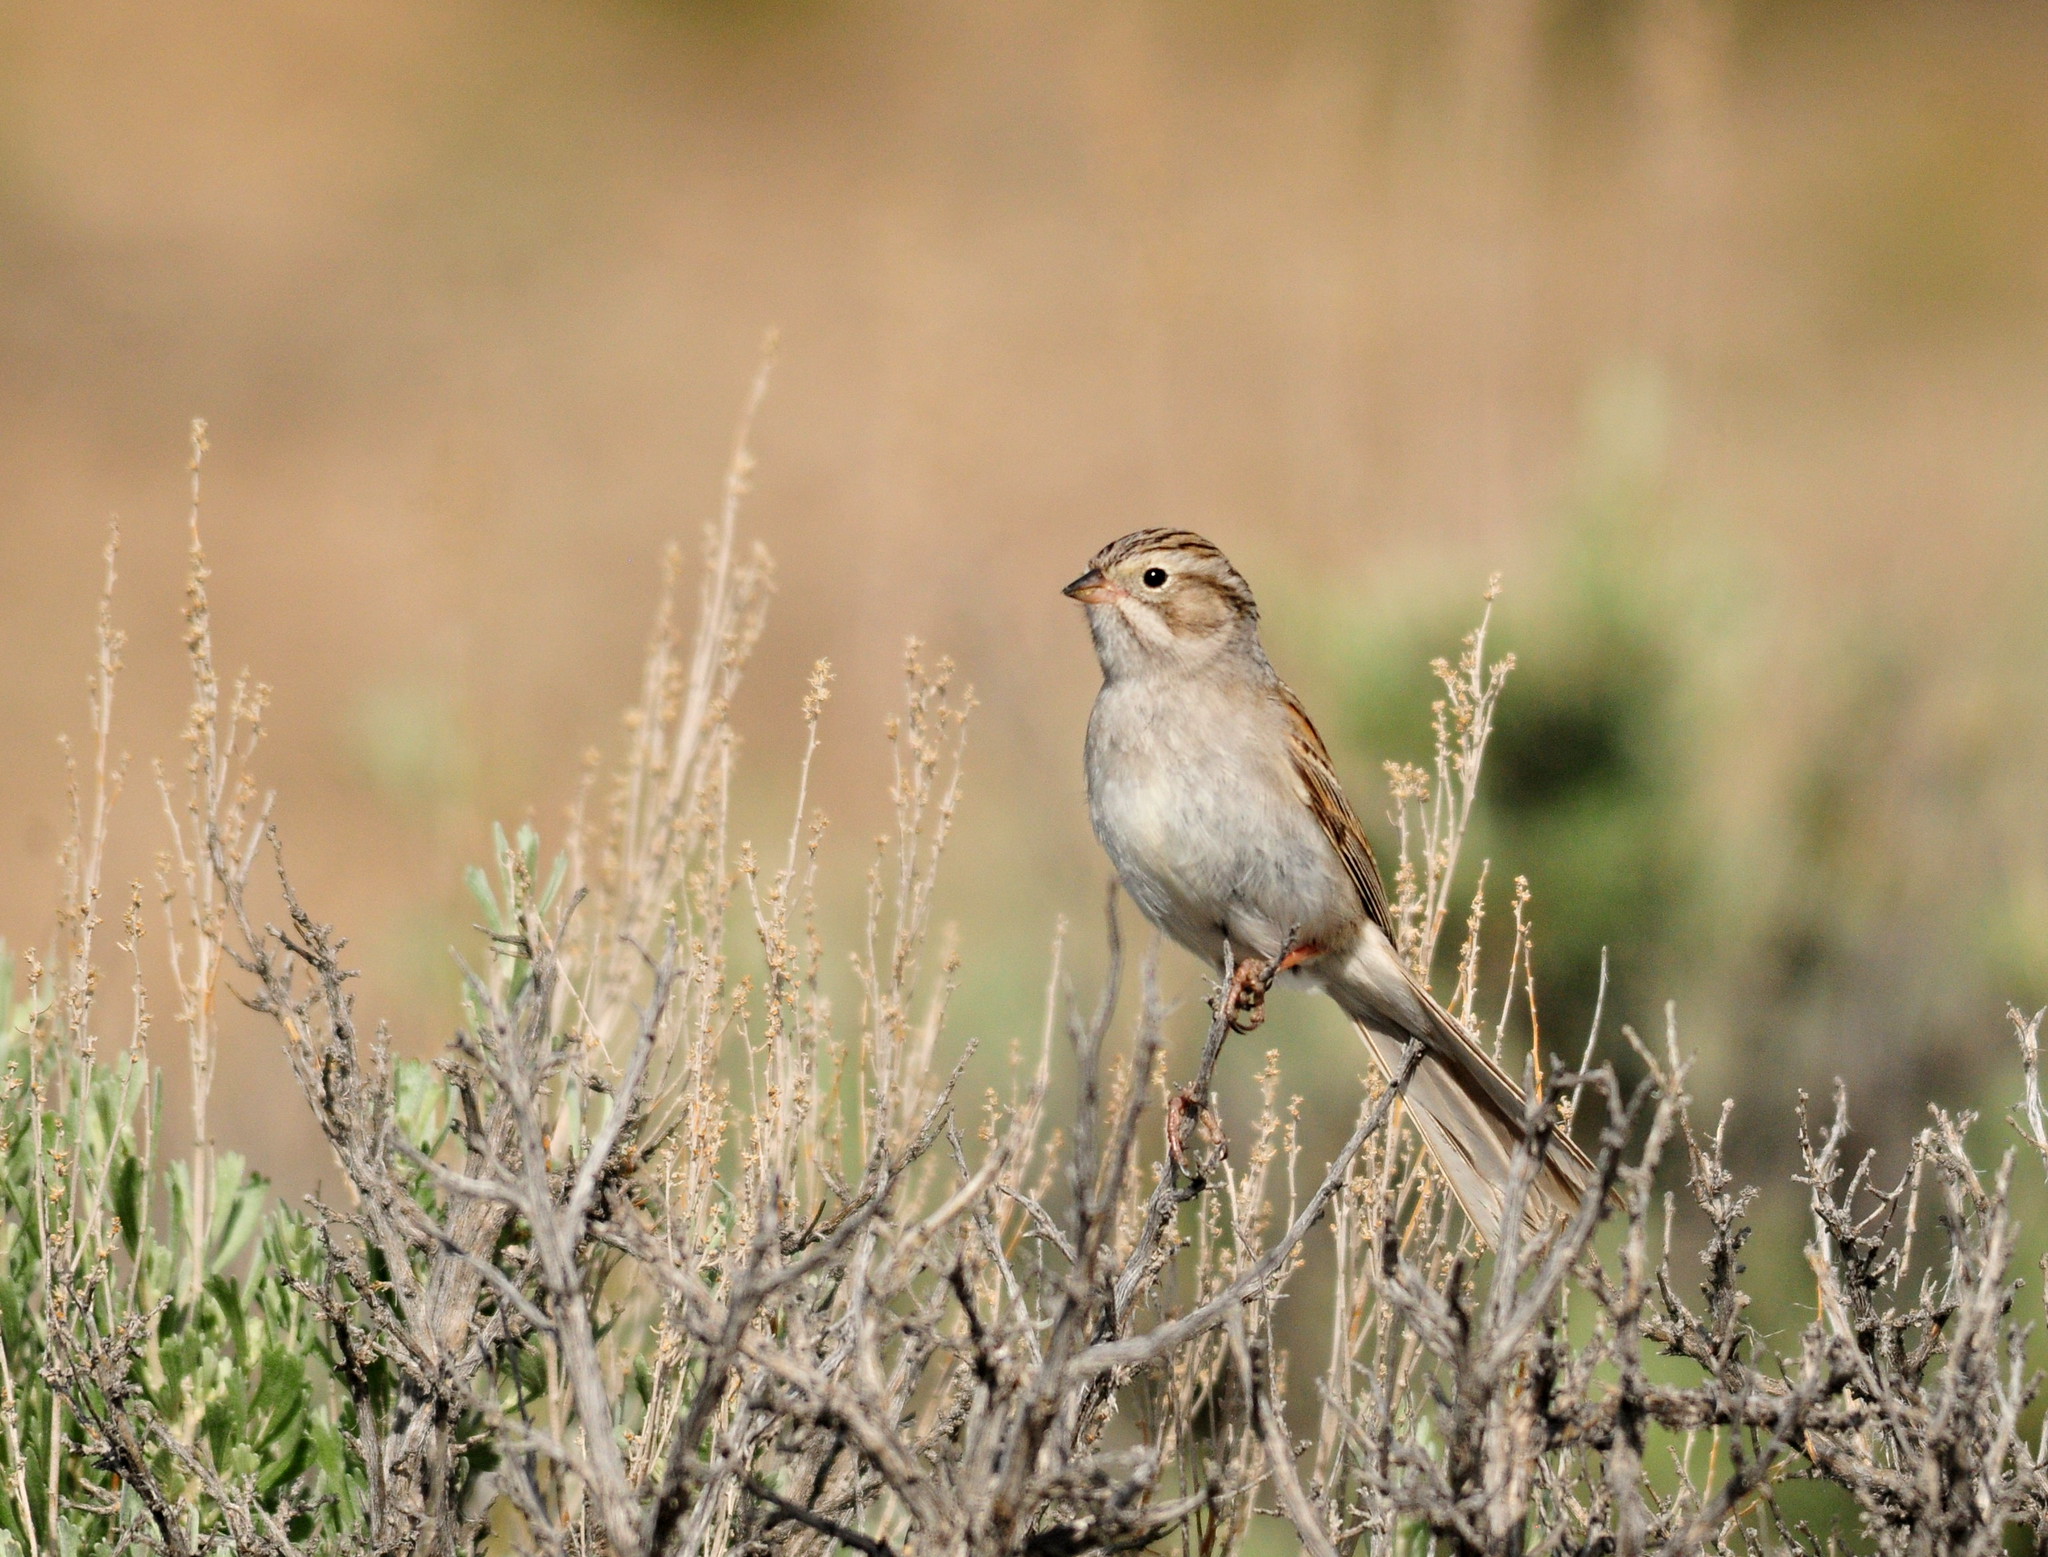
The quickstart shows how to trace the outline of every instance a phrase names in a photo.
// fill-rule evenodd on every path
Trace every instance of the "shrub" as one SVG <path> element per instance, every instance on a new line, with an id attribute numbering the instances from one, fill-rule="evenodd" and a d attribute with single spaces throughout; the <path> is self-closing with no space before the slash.
<path id="1" fill-rule="evenodd" d="M 607 788 L 588 786 L 558 855 L 525 828 L 472 880 L 488 929 L 464 983 L 462 1032 L 435 1063 L 405 1062 L 355 1014 L 342 938 L 301 903 L 251 764 L 266 693 L 216 675 L 195 504 L 187 619 L 194 696 L 183 788 L 158 774 L 170 835 L 159 885 L 200 1144 L 176 1161 L 160 1152 L 162 1090 L 142 1051 L 151 1012 L 137 951 L 146 894 L 135 887 L 111 958 L 99 910 L 107 812 L 121 785 L 107 745 L 120 640 L 103 606 L 89 760 L 78 774 L 57 956 L 27 964 L 8 1027 L 0 1388 L 0 1540 L 12 1551 L 986 1553 L 1239 1550 L 1273 1519 L 1306 1551 L 1615 1552 L 1830 1548 L 1847 1538 L 1890 1552 L 1982 1552 L 2048 1521 L 2039 1448 L 2020 1433 L 2032 1385 L 2012 1279 L 2011 1154 L 1987 1172 L 1965 1146 L 1970 1120 L 1936 1113 L 1895 1184 L 1843 1159 L 1846 1113 L 1796 1126 L 1817 1304 L 1783 1351 L 1748 1324 L 1742 1262 L 1752 1192 L 1733 1185 L 1714 1129 L 1694 1125 L 1676 1034 L 1627 1038 L 1649 1078 L 1625 1094 L 1610 1070 L 1546 1055 L 1515 1200 L 1556 1129 L 1597 1136 L 1598 1181 L 1567 1227 L 1480 1250 L 1404 1125 L 1397 1087 L 1363 1087 L 1355 1129 L 1328 1164 L 1307 1161 L 1271 1064 L 1250 1137 L 1226 1144 L 1206 1103 L 1228 1022 L 1218 1013 L 1191 1083 L 1171 1085 L 1149 951 L 1128 1000 L 1113 898 L 1109 981 L 1092 1003 L 1064 999 L 1056 947 L 1043 1027 L 985 1099 L 969 1102 L 944 1016 L 955 967 L 930 949 L 935 877 L 958 800 L 967 697 L 913 646 L 891 739 L 894 825 L 870 866 L 856 1010 L 832 1008 L 816 906 L 824 825 L 804 808 L 772 852 L 732 841 L 732 692 L 762 627 L 768 564 L 736 535 L 748 464 L 743 432 L 685 632 L 672 559 L 622 762 Z M 208 1135 L 215 1001 L 230 992 L 273 1022 L 348 1192 L 288 1211 Z M 1442 676 L 1436 770 L 1396 773 L 1404 947 L 1429 970 L 1507 665 L 1487 664 L 1483 623 Z M 1274 1316 L 1284 1302 L 1319 1304 L 1329 1344 L 1312 1396 L 1289 1398 Z M 2034 1020 L 2022 1022 L 2021 1144 L 2048 1160 Z M 1495 1041 L 1536 1019 L 1520 906 Z M 1478 1030 L 1480 902 L 1471 905 L 1449 1004 Z M 1837 1488 L 1838 1517 L 1818 1531 L 1793 1515 L 1785 1490 L 1805 1480 Z M 1165 1159 L 1159 1120 L 1176 1110 L 1202 1125 L 1184 1170 Z M 1688 1298 L 1671 1249 L 1698 1228 L 1705 1279 Z M 821 664 L 802 708 L 813 750 L 831 679 Z M 1055 1067 L 1073 1074 L 1072 1119 L 1047 1118 Z"/>

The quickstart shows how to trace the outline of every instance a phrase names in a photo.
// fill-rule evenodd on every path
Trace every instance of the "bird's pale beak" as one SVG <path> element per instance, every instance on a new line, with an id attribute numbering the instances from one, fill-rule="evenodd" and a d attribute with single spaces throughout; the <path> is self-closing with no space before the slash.
<path id="1" fill-rule="evenodd" d="M 1098 568 L 1092 568 L 1064 588 L 1061 593 L 1084 604 L 1105 603 L 1114 597 L 1119 591 Z"/>

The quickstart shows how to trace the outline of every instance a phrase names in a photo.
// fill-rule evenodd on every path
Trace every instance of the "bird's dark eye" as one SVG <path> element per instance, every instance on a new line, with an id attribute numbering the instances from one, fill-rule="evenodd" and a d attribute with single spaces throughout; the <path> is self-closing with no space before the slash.
<path id="1" fill-rule="evenodd" d="M 1168 577 L 1167 571 L 1159 567 L 1153 567 L 1146 570 L 1142 577 L 1142 581 L 1146 587 L 1155 589 L 1164 585 Z"/>

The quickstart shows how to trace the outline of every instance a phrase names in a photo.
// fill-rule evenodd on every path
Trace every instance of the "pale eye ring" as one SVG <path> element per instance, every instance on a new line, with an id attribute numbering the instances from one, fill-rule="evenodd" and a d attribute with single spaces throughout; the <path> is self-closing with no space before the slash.
<path id="1" fill-rule="evenodd" d="M 1156 566 L 1146 570 L 1142 576 L 1142 582 L 1146 587 L 1156 589 L 1162 587 L 1167 581 L 1168 575 L 1166 570 Z"/>

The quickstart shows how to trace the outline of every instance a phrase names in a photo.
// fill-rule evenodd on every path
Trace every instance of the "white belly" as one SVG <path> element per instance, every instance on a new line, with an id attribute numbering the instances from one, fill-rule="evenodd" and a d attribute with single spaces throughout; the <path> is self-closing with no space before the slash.
<path id="1" fill-rule="evenodd" d="M 1133 901 L 1162 930 L 1206 960 L 1219 959 L 1227 941 L 1234 955 L 1274 956 L 1293 930 L 1313 938 L 1355 921 L 1360 907 L 1333 848 L 1299 794 L 1271 731 L 1227 708 L 1178 706 L 1147 689 L 1106 686 L 1091 723 L 1088 773 L 1091 813 L 1096 832 Z"/>

